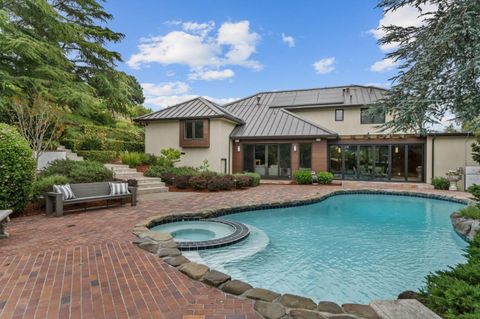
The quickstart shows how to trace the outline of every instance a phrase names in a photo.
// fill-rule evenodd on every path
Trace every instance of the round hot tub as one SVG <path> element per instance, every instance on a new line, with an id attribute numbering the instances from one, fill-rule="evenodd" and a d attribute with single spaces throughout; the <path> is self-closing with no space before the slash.
<path id="1" fill-rule="evenodd" d="M 219 219 L 200 219 L 196 220 L 181 220 L 162 224 L 152 227 L 151 230 L 166 233 L 170 233 L 173 238 L 176 242 L 179 249 L 184 250 L 195 250 L 220 247 L 236 243 L 244 239 L 249 235 L 249 231 L 247 227 L 241 223 Z"/>

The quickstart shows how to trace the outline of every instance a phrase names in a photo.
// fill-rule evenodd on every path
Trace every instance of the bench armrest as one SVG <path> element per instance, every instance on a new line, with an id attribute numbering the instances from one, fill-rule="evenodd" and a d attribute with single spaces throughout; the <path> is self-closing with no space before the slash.
<path id="1" fill-rule="evenodd" d="M 57 197 L 59 195 L 63 195 L 60 193 L 52 192 L 48 192 L 43 196 L 50 197 Z"/>

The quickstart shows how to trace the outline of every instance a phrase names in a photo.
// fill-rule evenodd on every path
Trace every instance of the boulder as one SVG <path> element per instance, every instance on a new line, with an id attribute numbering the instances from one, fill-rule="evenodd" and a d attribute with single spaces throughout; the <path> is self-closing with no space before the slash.
<path id="1" fill-rule="evenodd" d="M 166 241 L 160 242 L 160 247 L 165 248 L 177 248 L 177 243 L 173 240 L 170 240 Z"/>
<path id="2" fill-rule="evenodd" d="M 286 307 L 291 308 L 300 308 L 313 310 L 317 308 L 317 305 L 312 299 L 304 297 L 291 294 L 284 294 L 279 298 L 278 302 L 279 302 Z"/>
<path id="3" fill-rule="evenodd" d="M 139 247 L 150 252 L 151 253 L 155 253 L 158 251 L 159 247 L 159 243 L 155 241 L 151 240 L 147 240 L 138 244 L 138 248 Z"/>
<path id="4" fill-rule="evenodd" d="M 327 301 L 322 301 L 318 303 L 317 309 L 318 311 L 331 313 L 334 314 L 339 314 L 343 313 L 343 309 L 337 304 L 333 302 Z"/>
<path id="5" fill-rule="evenodd" d="M 332 319 L 360 319 L 360 318 L 354 315 L 344 314 L 333 314 L 335 315 L 331 315 L 327 318 Z"/>
<path id="6" fill-rule="evenodd" d="M 266 289 L 260 288 L 253 288 L 246 291 L 242 294 L 242 296 L 255 300 L 260 300 L 264 301 L 271 302 L 280 297 L 280 294 L 274 292 Z"/>
<path id="7" fill-rule="evenodd" d="M 165 257 L 169 256 L 172 257 L 181 255 L 181 251 L 176 248 L 160 248 L 157 253 L 159 257 Z"/>
<path id="8" fill-rule="evenodd" d="M 210 270 L 210 271 L 206 273 L 204 277 L 202 278 L 202 282 L 212 286 L 217 287 L 223 283 L 226 282 L 232 278 L 228 275 L 223 273 L 215 270 Z"/>
<path id="9" fill-rule="evenodd" d="M 150 231 L 140 233 L 138 236 L 141 238 L 148 238 L 157 241 L 167 241 L 172 239 L 172 236 L 168 233 L 164 233 L 148 230 Z"/>
<path id="10" fill-rule="evenodd" d="M 453 213 L 450 217 L 453 226 L 456 231 L 467 238 L 468 240 L 472 241 L 476 234 L 480 232 L 480 220 L 466 218 L 459 215 L 461 214 L 457 213 Z"/>
<path id="11" fill-rule="evenodd" d="M 252 288 L 253 287 L 249 284 L 239 280 L 230 280 L 232 281 L 228 281 L 220 287 L 222 291 L 235 295 L 240 295 L 244 293 L 246 291 Z"/>
<path id="12" fill-rule="evenodd" d="M 294 319 L 327 319 L 329 318 L 324 315 L 323 315 L 318 312 L 309 310 L 301 309 L 291 309 L 289 313 L 290 317 Z"/>
<path id="13" fill-rule="evenodd" d="M 255 310 L 266 319 L 278 319 L 283 317 L 286 313 L 285 308 L 280 305 L 280 304 L 261 301 L 256 301 L 254 307 Z"/>
<path id="14" fill-rule="evenodd" d="M 178 268 L 181 272 L 185 274 L 191 278 L 197 280 L 201 279 L 207 272 L 209 269 L 209 267 L 205 265 L 191 262 L 181 264 Z"/>
<path id="15" fill-rule="evenodd" d="M 407 291 L 402 292 L 398 295 L 398 299 L 414 299 L 418 300 L 419 297 L 417 293 L 416 292 L 407 290 Z"/>
<path id="16" fill-rule="evenodd" d="M 138 235 L 142 233 L 150 231 L 149 230 L 149 229 L 145 227 L 137 227 L 137 226 L 132 229 L 132 233 L 138 236 Z"/>
<path id="17" fill-rule="evenodd" d="M 190 262 L 191 261 L 182 255 L 178 255 L 180 256 L 168 257 L 164 258 L 163 260 L 168 264 L 174 267 L 177 267 L 183 264 Z"/>
<path id="18" fill-rule="evenodd" d="M 345 312 L 349 314 L 351 314 L 362 317 L 368 319 L 381 319 L 378 315 L 371 307 L 367 305 L 357 304 L 343 304 L 342 307 Z"/>

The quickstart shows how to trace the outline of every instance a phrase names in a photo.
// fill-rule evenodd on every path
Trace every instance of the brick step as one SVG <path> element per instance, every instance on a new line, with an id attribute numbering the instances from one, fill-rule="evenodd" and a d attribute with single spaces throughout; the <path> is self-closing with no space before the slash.
<path id="1" fill-rule="evenodd" d="M 155 181 L 153 182 L 148 182 L 138 183 L 138 189 L 140 189 L 152 187 L 163 187 L 166 185 L 163 182 Z"/>
<path id="2" fill-rule="evenodd" d="M 156 187 L 140 188 L 137 190 L 138 194 L 144 194 L 157 193 L 168 192 L 168 187 L 162 186 L 158 187 Z"/>

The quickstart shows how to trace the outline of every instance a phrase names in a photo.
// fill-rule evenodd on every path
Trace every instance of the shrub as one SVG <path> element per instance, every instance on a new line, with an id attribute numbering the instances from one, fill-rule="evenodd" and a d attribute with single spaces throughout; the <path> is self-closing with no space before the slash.
<path id="1" fill-rule="evenodd" d="M 197 176 L 192 176 L 189 180 L 189 184 L 193 189 L 198 190 L 202 190 L 207 188 L 207 181 L 206 177 L 205 177 L 201 175 Z"/>
<path id="2" fill-rule="evenodd" d="M 43 195 L 47 192 L 49 192 L 53 191 L 53 185 L 61 185 L 69 183 L 69 179 L 65 176 L 61 175 L 53 175 L 51 176 L 39 177 L 33 184 L 32 198 L 36 199 L 37 198 L 42 195 Z"/>
<path id="3" fill-rule="evenodd" d="M 200 176 L 204 177 L 207 181 L 207 182 L 213 178 L 214 177 L 218 176 L 218 173 L 211 171 L 204 171 L 206 172 L 202 172 L 201 171 Z"/>
<path id="4" fill-rule="evenodd" d="M 216 176 L 211 179 L 208 183 L 208 188 L 210 191 L 229 190 L 233 189 L 235 187 L 234 178 L 232 175 L 225 175 L 223 176 Z"/>
<path id="5" fill-rule="evenodd" d="M 240 174 L 243 175 L 248 176 L 252 178 L 252 181 L 251 186 L 253 186 L 254 187 L 259 185 L 260 184 L 261 176 L 257 173 L 245 172 L 247 173 Z"/>
<path id="6" fill-rule="evenodd" d="M 333 180 L 334 176 L 331 172 L 323 172 L 321 171 L 317 173 L 318 183 L 321 184 L 331 184 Z"/>
<path id="7" fill-rule="evenodd" d="M 475 198 L 478 201 L 480 201 L 480 185 L 474 184 L 469 187 L 468 186 L 467 192 L 471 193 Z"/>
<path id="8" fill-rule="evenodd" d="M 480 207 L 476 206 L 468 206 L 461 209 L 460 209 L 459 213 L 462 217 L 474 219 L 480 219 Z"/>
<path id="9" fill-rule="evenodd" d="M 235 175 L 236 181 L 236 187 L 240 189 L 252 186 L 252 182 L 253 178 L 251 176 L 243 175 Z"/>
<path id="10" fill-rule="evenodd" d="M 449 186 L 450 184 L 447 178 L 443 177 L 433 177 L 431 183 L 434 187 L 434 189 L 447 190 L 449 189 Z"/>
<path id="11" fill-rule="evenodd" d="M 32 184 L 35 177 L 35 163 L 31 149 L 26 139 L 22 137 L 14 127 L 0 123 L 0 209 L 11 209 L 17 212 L 23 210 L 30 198 L 32 189 Z"/>
<path id="12" fill-rule="evenodd" d="M 312 178 L 311 171 L 308 169 L 298 169 L 294 174 L 294 178 L 297 184 L 311 184 L 312 182 Z"/>
<path id="13" fill-rule="evenodd" d="M 78 151 L 77 154 L 85 159 L 95 161 L 102 163 L 108 163 L 112 162 L 116 159 L 117 155 L 118 154 L 114 151 Z"/>
<path id="14" fill-rule="evenodd" d="M 93 161 L 87 161 L 57 160 L 50 163 L 50 164 L 41 174 L 42 177 L 57 175 L 62 175 L 67 177 L 70 183 L 80 183 L 99 182 L 112 180 L 113 176 L 112 171 L 103 166 L 103 164 Z"/>
<path id="15" fill-rule="evenodd" d="M 186 189 L 190 186 L 189 181 L 191 177 L 192 176 L 185 175 L 181 175 L 183 176 L 176 176 L 174 179 L 174 186 L 180 189 Z"/>
<path id="16" fill-rule="evenodd" d="M 154 177 L 160 177 L 163 182 L 167 185 L 169 186 L 173 185 L 174 180 L 176 175 L 170 172 L 164 172 L 159 175 Z"/>
<path id="17" fill-rule="evenodd" d="M 78 145 L 78 150 L 103 150 L 105 145 L 106 140 L 104 135 L 101 135 L 92 133 L 88 133 L 83 136 Z"/>
<path id="18" fill-rule="evenodd" d="M 120 153 L 120 159 L 121 157 L 122 164 L 128 165 L 129 167 L 133 168 L 141 164 L 142 164 L 143 157 L 142 159 L 143 154 L 142 153 L 132 152 L 124 152 Z"/>

